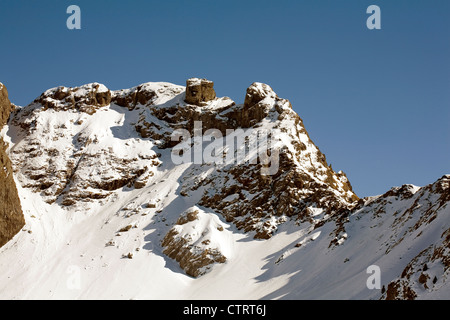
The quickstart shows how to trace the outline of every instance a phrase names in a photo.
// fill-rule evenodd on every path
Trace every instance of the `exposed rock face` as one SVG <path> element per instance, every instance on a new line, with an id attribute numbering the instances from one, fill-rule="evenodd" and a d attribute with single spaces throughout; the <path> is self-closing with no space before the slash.
<path id="1" fill-rule="evenodd" d="M 281 105 L 288 100 L 280 99 L 272 89 L 271 87 L 265 84 L 255 82 L 247 89 L 243 108 L 239 118 L 241 123 L 243 127 L 247 128 L 257 123 L 267 116 L 267 107 L 271 107 L 267 102 L 267 100 L 274 100 Z"/>
<path id="2" fill-rule="evenodd" d="M 73 88 L 63 87 L 59 87 L 47 90 L 34 102 L 38 102 L 45 108 L 50 108 L 56 110 L 66 110 L 73 109 L 90 114 L 94 114 L 98 108 L 111 104 L 111 92 L 104 85 L 97 83 L 92 83 L 78 87 Z"/>
<path id="3" fill-rule="evenodd" d="M 7 123 L 8 120 L 10 116 L 11 112 L 13 108 L 10 102 L 8 97 L 8 93 L 6 88 L 1 82 L 0 84 L 0 128 Z"/>
<path id="4" fill-rule="evenodd" d="M 277 97 L 272 88 L 266 84 L 256 82 L 251 85 L 251 86 L 247 88 L 246 94 L 244 102 L 244 109 L 248 109 L 254 106 L 267 97 L 271 97 L 273 98 Z"/>
<path id="5" fill-rule="evenodd" d="M 156 98 L 157 94 L 152 88 L 144 84 L 138 86 L 131 89 L 120 90 L 115 92 L 112 98 L 112 102 L 120 106 L 128 108 L 129 110 L 133 110 L 137 105 L 147 105 L 151 104 L 154 98 Z"/>
<path id="6" fill-rule="evenodd" d="M 214 88 L 213 89 L 214 84 L 213 82 L 205 79 L 191 78 L 186 81 L 186 95 L 185 102 L 199 106 L 205 105 L 206 102 L 216 99 L 216 94 Z"/>
<path id="7" fill-rule="evenodd" d="M 0 247 L 4 245 L 7 242 L 24 226 L 25 222 L 15 183 L 13 177 L 11 163 L 6 153 L 6 145 L 2 138 L 0 138 L 0 219 Z M 5 86 L 0 83 L 0 130 L 8 120 L 12 108 L 9 100 L 7 91 Z"/>

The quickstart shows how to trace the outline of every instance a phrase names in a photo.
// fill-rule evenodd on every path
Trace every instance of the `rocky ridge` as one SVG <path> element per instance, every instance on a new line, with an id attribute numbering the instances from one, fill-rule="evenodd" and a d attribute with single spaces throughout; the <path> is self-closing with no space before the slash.
<path id="1" fill-rule="evenodd" d="M 383 214 L 387 209 L 389 202 L 400 201 L 409 203 L 393 213 L 395 217 L 391 227 L 393 231 L 386 247 L 386 254 L 405 241 L 412 241 L 417 238 L 431 225 L 442 226 L 436 230 L 438 240 L 424 245 L 422 250 L 408 262 L 399 276 L 389 282 L 382 291 L 382 298 L 389 300 L 413 300 L 424 292 L 439 291 L 446 283 L 450 270 L 450 228 L 440 221 L 444 221 L 448 212 L 450 200 L 450 175 L 445 175 L 434 183 L 418 189 L 410 185 L 405 185 L 400 188 L 394 188 L 369 204 L 364 210 L 371 208 L 378 214 Z"/>
<path id="2" fill-rule="evenodd" d="M 390 300 L 412 300 L 425 292 L 439 291 L 440 287 L 445 285 L 450 271 L 449 249 L 450 229 L 446 222 L 450 207 L 450 175 L 445 175 L 435 182 L 423 187 L 417 187 L 409 184 L 393 188 L 384 194 L 379 196 L 362 199 L 338 225 L 336 236 L 333 241 L 340 246 L 352 235 L 345 228 L 353 229 L 358 225 L 370 224 L 372 229 L 376 226 L 383 226 L 383 230 L 390 230 L 384 233 L 378 233 L 376 238 L 369 239 L 377 242 L 377 245 L 386 256 L 394 252 L 395 256 L 408 258 L 404 248 L 408 251 L 414 247 L 420 252 L 409 259 L 400 275 L 383 285 L 380 298 Z M 434 230 L 436 240 L 424 240 L 419 237 L 424 233 L 429 232 Z M 400 255 L 396 250 L 403 251 Z"/>

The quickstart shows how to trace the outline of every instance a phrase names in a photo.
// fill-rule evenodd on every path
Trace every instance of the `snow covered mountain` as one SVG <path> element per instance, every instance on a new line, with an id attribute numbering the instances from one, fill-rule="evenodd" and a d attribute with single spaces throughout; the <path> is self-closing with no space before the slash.
<path id="1" fill-rule="evenodd" d="M 25 222 L 21 208 L 20 202 L 12 172 L 11 162 L 6 152 L 7 147 L 2 137 L 0 135 L 0 220 L 0 247 L 6 243 L 24 226 Z M 9 100 L 6 88 L 1 82 L 0 84 L 0 131 L 8 121 L 8 120 L 13 107 Z"/>
<path id="2" fill-rule="evenodd" d="M 358 199 L 343 171 L 335 172 L 309 137 L 302 120 L 293 110 L 289 101 L 281 98 L 267 85 L 255 82 L 247 90 L 243 104 L 237 104 L 228 97 L 217 98 L 211 80 L 192 78 L 183 86 L 160 82 L 143 84 L 129 89 L 112 91 L 97 82 L 74 88 L 60 87 L 49 89 L 27 106 L 15 109 L 1 132 L 2 138 L 9 144 L 6 150 L 10 158 L 26 224 L 16 236 L 0 249 L 0 298 L 169 299 L 306 299 L 369 299 L 450 298 L 449 275 L 449 251 L 450 175 L 445 175 L 433 184 L 421 188 L 409 185 L 394 188 L 380 196 Z M 374 289 L 368 285 L 368 267 L 376 265 L 380 269 L 381 287 Z"/>

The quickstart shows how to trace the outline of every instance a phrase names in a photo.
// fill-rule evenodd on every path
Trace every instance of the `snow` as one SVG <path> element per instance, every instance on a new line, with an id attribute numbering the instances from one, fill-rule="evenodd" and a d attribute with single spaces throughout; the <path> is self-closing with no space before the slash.
<path id="1" fill-rule="evenodd" d="M 99 83 L 93 82 L 95 83 L 86 84 L 79 87 L 77 91 L 75 91 L 74 96 L 77 97 L 82 97 L 86 96 L 89 92 L 95 92 L 102 93 L 107 92 L 110 90 L 104 85 Z"/>
<path id="2" fill-rule="evenodd" d="M 186 81 L 188 81 L 190 85 L 194 85 L 196 86 L 201 85 L 202 82 L 207 83 L 211 83 L 213 82 L 206 79 L 202 79 L 198 78 L 193 77 L 195 78 L 191 78 Z"/>
<path id="3" fill-rule="evenodd" d="M 324 210 L 323 209 L 323 208 L 308 207 L 308 209 L 312 212 L 312 216 L 315 217 L 322 214 Z"/>

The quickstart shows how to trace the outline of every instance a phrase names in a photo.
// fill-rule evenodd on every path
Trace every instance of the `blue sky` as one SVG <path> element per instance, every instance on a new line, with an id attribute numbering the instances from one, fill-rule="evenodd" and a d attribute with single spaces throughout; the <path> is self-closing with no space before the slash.
<path id="1" fill-rule="evenodd" d="M 60 85 L 75 86 L 96 81 L 104 84 L 112 90 L 131 87 L 147 81 L 166 81 L 183 85 L 188 77 L 203 77 L 214 81 L 217 96 L 229 96 L 238 103 L 243 103 L 246 88 L 254 81 L 267 83 L 282 97 L 290 100 L 296 112 L 301 116 L 312 139 L 325 154 L 335 170 L 346 171 L 356 193 L 361 197 L 385 193 L 390 187 L 410 183 L 421 186 L 432 182 L 450 170 L 450 0 L 369 1 L 361 0 L 327 1 L 321 0 L 293 1 L 197 1 L 132 1 L 98 0 L 94 1 L 2 0 L 0 6 L 0 81 L 7 86 L 12 102 L 24 106 L 49 88 Z M 81 30 L 66 29 L 67 7 L 76 3 L 81 9 Z M 381 8 L 381 30 L 368 30 L 366 8 L 373 3 Z"/>

